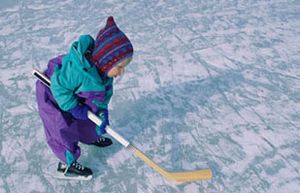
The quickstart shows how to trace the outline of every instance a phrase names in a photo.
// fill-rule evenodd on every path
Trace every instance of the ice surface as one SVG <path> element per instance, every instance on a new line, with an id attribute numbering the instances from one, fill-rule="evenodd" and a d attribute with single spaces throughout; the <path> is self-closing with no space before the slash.
<path id="1" fill-rule="evenodd" d="M 202 192 L 213 193 L 228 192 L 255 193 L 259 192 L 278 193 L 300 193 L 300 17 L 300 2 L 295 0 L 274 0 L 270 1 L 246 0 L 213 0 L 209 1 L 175 0 L 131 1 L 109 0 L 98 1 L 56 0 L 46 1 L 38 0 L 25 1 L 0 0 L 0 118 L 0 193 L 54 192 L 161 193 L 195 193 Z M 124 76 L 116 82 L 114 95 L 110 105 L 112 125 L 116 130 L 164 168 L 173 171 L 192 170 L 210 167 L 214 174 L 213 180 L 188 183 L 177 183 L 168 181 L 117 144 L 105 149 L 99 149 L 82 144 L 82 155 L 79 161 L 93 169 L 95 174 L 94 179 L 88 182 L 59 181 L 43 174 L 46 168 L 55 167 L 57 160 L 47 146 L 43 131 L 43 126 L 37 112 L 35 97 L 35 78 L 30 74 L 33 68 L 44 69 L 49 59 L 59 54 L 67 52 L 71 42 L 75 40 L 82 34 L 90 34 L 94 37 L 99 29 L 104 26 L 105 18 L 112 14 L 120 27 L 128 36 L 134 45 L 135 51 L 133 62 L 129 65 Z"/>

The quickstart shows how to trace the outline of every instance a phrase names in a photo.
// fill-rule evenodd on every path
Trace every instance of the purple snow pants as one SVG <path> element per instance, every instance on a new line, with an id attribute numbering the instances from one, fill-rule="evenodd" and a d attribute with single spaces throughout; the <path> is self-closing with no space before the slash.
<path id="1" fill-rule="evenodd" d="M 56 102 L 53 97 L 49 88 L 39 81 L 37 81 L 36 86 L 36 94 L 38 106 L 39 114 L 42 120 L 48 145 L 49 145 L 55 155 L 62 161 L 66 164 L 66 151 L 68 150 L 73 156 L 76 161 L 80 155 L 80 147 L 78 146 L 78 142 L 89 144 L 93 143 L 99 137 L 96 133 L 96 125 L 89 120 L 80 120 L 74 119 L 70 113 L 62 111 L 58 106 Z M 49 77 L 53 72 L 55 65 L 60 65 L 63 56 L 60 56 L 49 61 L 48 68 L 45 72 L 45 75 Z"/>

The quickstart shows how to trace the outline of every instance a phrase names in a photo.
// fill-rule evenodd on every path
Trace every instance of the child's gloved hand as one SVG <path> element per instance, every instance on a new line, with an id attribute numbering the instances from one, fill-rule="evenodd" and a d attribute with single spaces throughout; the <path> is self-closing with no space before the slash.
<path id="1" fill-rule="evenodd" d="M 102 121 L 101 125 L 98 126 L 96 130 L 98 135 L 101 135 L 106 133 L 106 126 L 109 125 L 109 114 L 107 109 L 100 109 L 97 114 L 98 114 L 99 117 Z"/>
<path id="2" fill-rule="evenodd" d="M 79 104 L 77 105 L 73 108 L 68 111 L 72 114 L 72 115 L 74 118 L 82 120 L 87 120 L 88 118 L 88 111 L 90 110 L 89 106 L 84 104 L 83 105 L 79 105 Z"/>

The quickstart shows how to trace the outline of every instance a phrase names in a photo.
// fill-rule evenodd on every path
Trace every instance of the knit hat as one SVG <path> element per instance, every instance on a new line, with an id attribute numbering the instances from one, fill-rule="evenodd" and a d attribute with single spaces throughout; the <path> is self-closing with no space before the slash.
<path id="1" fill-rule="evenodd" d="M 115 66 L 124 60 L 133 56 L 133 47 L 131 43 L 124 33 L 118 28 L 112 16 L 107 18 L 106 26 L 100 30 L 96 38 L 95 43 L 95 47 L 93 51 L 93 60 L 95 64 L 102 73 L 106 74 Z"/>

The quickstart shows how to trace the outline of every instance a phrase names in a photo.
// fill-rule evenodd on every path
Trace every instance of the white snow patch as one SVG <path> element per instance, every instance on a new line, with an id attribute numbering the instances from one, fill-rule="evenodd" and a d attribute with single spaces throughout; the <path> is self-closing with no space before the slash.
<path id="1" fill-rule="evenodd" d="M 184 192 L 189 193 L 199 193 L 199 185 L 197 184 L 191 183 L 193 184 L 189 184 L 184 187 Z"/>
<path id="2" fill-rule="evenodd" d="M 120 150 L 120 151 L 116 153 L 108 159 L 107 158 L 107 162 L 116 172 L 120 166 L 124 164 L 127 160 L 134 156 L 131 152 L 125 149 L 124 149 Z"/>
<path id="3" fill-rule="evenodd" d="M 29 108 L 28 105 L 24 104 L 23 104 L 13 107 L 7 109 L 7 110 L 10 114 L 14 116 L 27 114 L 31 112 L 33 110 Z"/>
<path id="4" fill-rule="evenodd" d="M 42 182 L 41 179 L 37 175 L 31 174 L 16 173 L 12 173 L 9 177 L 6 178 L 7 182 L 10 186 L 10 190 L 13 192 L 31 193 L 32 192 L 44 192 L 48 189 L 47 188 Z"/>

